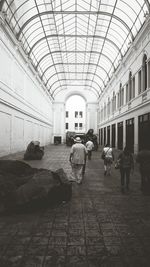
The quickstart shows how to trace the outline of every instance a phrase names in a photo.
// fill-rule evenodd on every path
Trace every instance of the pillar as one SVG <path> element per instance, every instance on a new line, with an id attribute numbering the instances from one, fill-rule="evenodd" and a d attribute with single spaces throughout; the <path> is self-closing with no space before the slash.
<path id="1" fill-rule="evenodd" d="M 110 124 L 110 144 L 112 147 L 112 124 Z"/>
<path id="2" fill-rule="evenodd" d="M 134 154 L 137 154 L 138 152 L 139 147 L 138 140 L 139 129 L 138 128 L 138 117 L 137 115 L 134 119 Z"/>
<path id="3" fill-rule="evenodd" d="M 118 124 L 116 122 L 115 127 L 115 134 L 116 132 L 115 139 L 115 148 L 118 149 Z"/>
<path id="4" fill-rule="evenodd" d="M 126 122 L 127 121 L 123 120 L 123 150 L 126 145 Z"/>

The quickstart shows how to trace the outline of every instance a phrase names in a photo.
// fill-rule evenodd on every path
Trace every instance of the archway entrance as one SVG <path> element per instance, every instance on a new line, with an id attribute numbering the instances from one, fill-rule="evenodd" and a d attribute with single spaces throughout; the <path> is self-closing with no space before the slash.
<path id="1" fill-rule="evenodd" d="M 86 132 L 86 103 L 84 98 L 79 95 L 73 95 L 68 98 L 66 102 L 66 110 L 65 127 L 67 133 L 67 131 L 71 132 L 75 132 L 77 134 L 82 134 Z"/>

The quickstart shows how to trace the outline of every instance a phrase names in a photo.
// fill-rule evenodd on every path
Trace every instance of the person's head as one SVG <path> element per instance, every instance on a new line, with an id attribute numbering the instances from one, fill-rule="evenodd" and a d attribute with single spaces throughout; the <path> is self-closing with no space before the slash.
<path id="1" fill-rule="evenodd" d="M 77 137 L 74 139 L 75 143 L 81 143 L 82 142 L 80 137 Z"/>

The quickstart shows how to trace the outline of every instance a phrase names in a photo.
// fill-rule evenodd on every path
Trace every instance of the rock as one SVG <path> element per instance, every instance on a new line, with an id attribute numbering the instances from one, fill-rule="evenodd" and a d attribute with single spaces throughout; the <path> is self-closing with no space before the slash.
<path id="1" fill-rule="evenodd" d="M 16 210 L 23 212 L 27 210 L 37 209 L 42 207 L 46 207 L 60 203 L 64 201 L 70 201 L 72 194 L 72 187 L 70 183 L 66 174 L 63 169 L 59 169 L 54 172 L 50 170 L 44 169 L 40 169 L 32 168 L 27 164 L 23 162 L 15 161 L 0 161 L 1 168 L 0 179 L 0 201 L 1 205 L 0 210 L 3 211 L 4 209 L 11 212 Z"/>

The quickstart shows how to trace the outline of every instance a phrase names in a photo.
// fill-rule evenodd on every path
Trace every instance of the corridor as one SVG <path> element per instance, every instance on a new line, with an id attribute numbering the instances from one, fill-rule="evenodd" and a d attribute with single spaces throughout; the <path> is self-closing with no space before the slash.
<path id="1" fill-rule="evenodd" d="M 103 171 L 103 164 L 100 151 L 93 152 L 92 160 L 87 162 L 86 172 L 82 185 L 72 184 L 72 200 L 68 203 L 63 203 L 56 207 L 28 214 L 0 215 L 0 266 L 3 267 L 107 267 L 148 267 L 150 259 L 150 196 L 142 194 L 140 190 L 140 175 L 139 177 L 137 165 L 135 171 L 131 178 L 130 192 L 122 194 L 120 190 L 120 182 L 119 171 L 112 168 L 112 176 L 104 176 Z M 69 162 L 69 157 L 70 147 L 63 145 L 50 145 L 45 148 L 45 155 L 41 161 L 31 161 L 27 162 L 33 167 L 55 170 L 62 167 L 69 176 L 71 169 Z M 3 157 L 3 159 L 15 159 L 22 160 L 24 154 L 20 152 L 13 155 Z"/>

